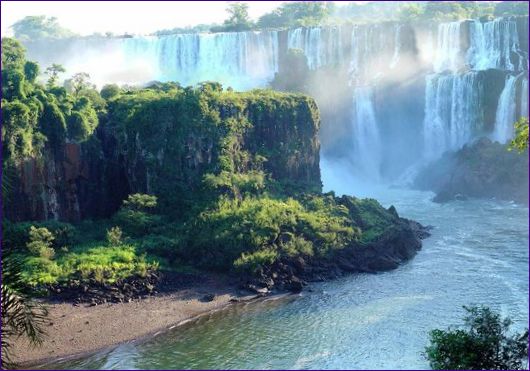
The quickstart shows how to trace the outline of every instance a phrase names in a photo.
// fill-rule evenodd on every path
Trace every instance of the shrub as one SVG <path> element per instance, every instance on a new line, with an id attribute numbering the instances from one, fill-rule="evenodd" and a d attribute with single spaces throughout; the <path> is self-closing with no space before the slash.
<path id="1" fill-rule="evenodd" d="M 56 221 L 12 223 L 4 219 L 3 224 L 3 238 L 4 246 L 19 251 L 21 251 L 25 249 L 30 240 L 30 228 L 33 226 L 37 228 L 43 227 L 53 234 L 52 246 L 57 249 L 75 244 L 77 241 L 77 230 L 72 224 Z"/>
<path id="2" fill-rule="evenodd" d="M 150 232 L 155 226 L 161 222 L 160 216 L 150 214 L 145 212 L 126 209 L 122 209 L 114 215 L 112 219 L 127 235 L 135 237 L 143 236 L 150 233 Z"/>
<path id="3" fill-rule="evenodd" d="M 107 236 L 106 234 L 108 244 L 111 246 L 116 246 L 121 244 L 122 242 L 122 231 L 120 227 L 115 226 L 107 230 Z"/>
<path id="4" fill-rule="evenodd" d="M 433 369 L 464 369 L 487 370 L 505 370 L 526 369 L 525 364 L 528 357 L 528 328 L 524 333 L 509 335 L 509 329 L 512 321 L 508 318 L 502 319 L 500 315 L 485 307 L 476 306 L 470 308 L 464 307 L 468 314 L 464 319 L 465 329 L 432 330 L 430 344 L 426 349 L 426 357 Z"/>
<path id="5" fill-rule="evenodd" d="M 56 253 L 52 247 L 52 244 L 54 237 L 52 233 L 47 229 L 43 227 L 39 228 L 32 226 L 30 227 L 29 236 L 30 241 L 27 245 L 29 252 L 42 258 L 47 259 L 52 259 Z"/>
<path id="6" fill-rule="evenodd" d="M 278 252 L 271 248 L 261 250 L 248 254 L 244 253 L 234 262 L 234 266 L 237 270 L 250 273 L 256 273 L 259 269 L 274 263 L 278 257 Z"/>
<path id="7" fill-rule="evenodd" d="M 123 207 L 130 210 L 139 211 L 144 211 L 155 208 L 157 205 L 157 197 L 153 195 L 144 194 L 136 193 L 137 194 L 132 194 L 128 196 L 127 200 L 124 200 Z"/>

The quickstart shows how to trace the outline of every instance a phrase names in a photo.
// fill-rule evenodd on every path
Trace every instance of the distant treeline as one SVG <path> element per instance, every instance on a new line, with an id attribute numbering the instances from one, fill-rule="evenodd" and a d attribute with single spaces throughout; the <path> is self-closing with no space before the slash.
<path id="1" fill-rule="evenodd" d="M 202 24 L 191 26 L 159 30 L 151 34 L 155 36 L 186 33 L 217 32 L 225 32 L 280 29 L 299 27 L 306 27 L 347 23 L 368 23 L 388 21 L 451 21 L 472 18 L 480 18 L 485 20 L 495 17 L 507 16 L 528 15 L 528 3 L 520 1 L 504 1 L 500 2 L 486 1 L 426 1 L 385 1 L 369 2 L 361 4 L 352 2 L 341 5 L 334 2 L 305 1 L 303 2 L 285 2 L 270 12 L 263 15 L 256 21 L 251 20 L 248 12 L 249 4 L 244 2 L 234 2 L 229 4 L 226 10 L 229 17 L 221 24 Z M 54 17 L 38 16 L 28 16 L 18 21 L 12 26 L 14 37 L 20 40 L 33 40 L 47 38 L 59 39 L 80 36 L 61 26 Z M 116 35 L 110 32 L 92 34 L 88 37 L 132 37 L 131 34 Z"/>

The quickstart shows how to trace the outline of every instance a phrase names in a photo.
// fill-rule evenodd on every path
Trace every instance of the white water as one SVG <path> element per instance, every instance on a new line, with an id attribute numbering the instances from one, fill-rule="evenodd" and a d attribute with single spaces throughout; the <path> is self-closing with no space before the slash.
<path id="1" fill-rule="evenodd" d="M 501 143 L 505 143 L 513 137 L 514 131 L 514 124 L 516 120 L 516 85 L 517 77 L 512 75 L 508 75 L 506 81 L 505 86 L 500 96 L 496 113 L 495 128 L 491 138 Z"/>
<path id="2" fill-rule="evenodd" d="M 528 94 L 529 94 L 528 78 L 523 78 L 522 82 L 521 101 L 521 111 L 520 115 L 523 117 L 528 117 L 529 115 L 529 111 L 528 106 L 529 98 Z"/>
<path id="3" fill-rule="evenodd" d="M 425 157 L 433 160 L 446 151 L 459 149 L 472 138 L 474 134 L 478 133 L 481 125 L 480 106 L 480 98 L 481 88 L 475 71 L 464 74 L 432 74 L 427 76 L 424 128 L 424 141 Z"/>
<path id="4" fill-rule="evenodd" d="M 468 51 L 468 61 L 474 70 L 482 70 L 494 68 L 513 71 L 524 69 L 525 62 L 523 58 L 517 66 L 512 62 L 510 58 L 511 53 L 519 54 L 519 41 L 517 29 L 515 21 L 499 19 L 488 22 L 482 22 L 475 20 L 470 23 L 470 47 Z"/>
<path id="5" fill-rule="evenodd" d="M 254 32 L 203 34 L 186 34 L 161 37 L 129 38 L 124 40 L 124 52 L 127 58 L 135 59 L 142 56 L 148 60 L 150 65 L 156 66 L 155 79 L 162 81 L 178 81 L 185 86 L 201 81 L 211 80 L 220 82 L 238 89 L 247 89 L 257 86 L 262 86 L 272 79 L 278 70 L 278 36 L 276 31 L 268 32 Z"/>
<path id="6" fill-rule="evenodd" d="M 325 28 L 318 27 L 304 28 L 297 28 L 288 31 L 287 40 L 287 49 L 298 49 L 302 50 L 307 58 L 308 67 L 313 70 L 321 67 L 337 65 L 342 62 L 343 54 L 341 26 Z"/>
<path id="7" fill-rule="evenodd" d="M 481 22 L 477 20 L 442 23 L 438 27 L 437 50 L 433 66 L 435 72 L 442 72 L 448 70 L 455 72 L 463 68 L 469 68 L 473 70 L 484 70 L 492 68 L 513 71 L 520 71 L 526 69 L 528 62 L 520 50 L 518 31 L 515 21 L 506 19 L 497 19 L 487 22 Z M 465 25 L 469 25 L 469 49 L 464 50 L 462 33 Z M 511 58 L 512 54 L 518 55 L 518 59 L 515 63 Z"/>
<path id="8" fill-rule="evenodd" d="M 433 65 L 436 72 L 442 72 L 446 70 L 456 71 L 460 68 L 462 63 L 461 58 L 461 45 L 460 36 L 461 22 L 451 22 L 449 23 L 443 23 L 438 26 L 437 49 Z"/>
<path id="9" fill-rule="evenodd" d="M 381 157 L 382 150 L 380 136 L 375 114 L 373 103 L 373 88 L 366 86 L 355 88 L 354 95 L 353 109 L 354 111 L 352 123 L 353 139 L 354 146 L 352 150 L 352 159 L 355 164 L 357 172 L 365 179 L 369 179 L 375 181 L 379 180 L 380 175 Z"/>
<path id="10" fill-rule="evenodd" d="M 384 110 L 380 110 L 383 100 L 373 101 L 373 94 L 356 95 L 364 90 L 355 87 L 369 85 L 384 91 L 388 82 L 397 84 L 388 89 L 395 89 L 408 84 L 417 77 L 419 69 L 427 81 L 423 97 L 418 96 L 418 102 L 425 100 L 424 117 L 415 114 L 409 119 L 410 109 L 398 107 L 395 114 L 410 122 L 410 127 L 416 127 L 418 145 L 425 147 L 425 156 L 417 160 L 434 159 L 447 150 L 454 150 L 480 135 L 492 135 L 504 140 L 511 135 L 506 127 L 512 118 L 528 112 L 527 95 L 528 81 L 520 79 L 515 83 L 517 91 L 522 88 L 520 112 L 513 114 L 513 102 L 514 90 L 506 91 L 499 98 L 498 118 L 494 134 L 483 132 L 483 118 L 479 109 L 486 94 L 475 71 L 491 68 L 518 72 L 527 69 L 528 62 L 520 48 L 515 20 L 498 19 L 488 22 L 452 22 L 439 24 L 436 35 L 425 43 L 416 43 L 424 60 L 415 60 L 409 38 L 415 36 L 410 29 L 401 24 L 354 25 L 347 36 L 345 26 L 298 28 L 287 30 L 286 43 L 280 45 L 280 32 L 273 31 L 207 34 L 183 34 L 158 37 L 142 37 L 94 40 L 82 39 L 69 44 L 68 60 L 52 60 L 66 66 L 68 73 L 87 71 L 98 86 L 108 83 L 128 83 L 157 81 L 176 81 L 184 85 L 192 85 L 202 81 L 217 81 L 238 90 L 266 87 L 278 71 L 279 56 L 289 48 L 300 48 L 307 57 L 308 67 L 313 70 L 325 67 L 350 66 L 351 116 L 338 125 L 353 125 L 354 132 L 369 140 L 370 146 L 351 142 L 354 155 L 350 156 L 358 168 L 364 168 L 369 164 L 379 167 L 382 162 L 387 166 L 390 156 L 384 149 L 392 148 L 394 138 L 386 136 L 387 122 L 383 122 Z M 334 90 L 334 86 L 326 86 L 327 81 L 322 81 L 322 89 Z M 410 155 L 406 157 L 404 167 L 411 165 Z M 469 40 L 463 40 L 468 33 L 464 31 L 469 24 Z M 469 50 L 461 49 L 469 44 Z M 453 74 L 441 74 L 446 70 Z"/>

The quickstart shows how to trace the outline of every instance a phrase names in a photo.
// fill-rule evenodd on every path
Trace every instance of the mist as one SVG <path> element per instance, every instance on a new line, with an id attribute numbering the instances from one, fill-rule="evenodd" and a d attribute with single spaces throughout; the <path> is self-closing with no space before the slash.
<path id="1" fill-rule="evenodd" d="M 305 78 L 303 92 L 315 98 L 321 112 L 320 138 L 324 186 L 329 189 L 326 173 L 348 173 L 359 183 L 411 185 L 420 169 L 439 158 L 447 151 L 455 151 L 483 136 L 506 144 L 513 136 L 512 123 L 522 116 L 527 116 L 528 54 L 515 20 L 497 19 L 489 22 L 464 21 L 435 24 L 389 22 L 376 24 L 299 28 L 282 31 L 266 31 L 227 33 L 178 34 L 158 37 L 84 38 L 26 43 L 29 58 L 45 66 L 58 62 L 66 67 L 67 75 L 85 71 L 99 88 L 108 83 L 142 85 L 154 81 L 177 81 L 183 86 L 196 84 L 202 81 L 217 81 L 236 90 L 247 90 L 267 87 L 282 68 L 288 49 L 299 49 L 304 53 L 309 72 Z M 324 167 L 338 167 L 328 172 Z"/>

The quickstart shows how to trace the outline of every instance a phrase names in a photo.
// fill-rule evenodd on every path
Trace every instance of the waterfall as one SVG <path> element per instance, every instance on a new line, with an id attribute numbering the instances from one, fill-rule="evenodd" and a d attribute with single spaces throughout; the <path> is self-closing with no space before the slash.
<path id="1" fill-rule="evenodd" d="M 479 131 L 482 120 L 481 109 L 481 85 L 476 72 L 470 72 L 465 74 L 432 74 L 427 76 L 425 96 L 426 96 L 424 127 L 424 145 L 426 158 L 431 159 L 437 158 L 445 151 L 458 149 L 471 139 L 473 135 Z"/>
<path id="2" fill-rule="evenodd" d="M 528 90 L 528 78 L 526 77 L 522 79 L 521 90 L 521 107 L 520 116 L 524 117 L 528 117 L 529 116 L 528 103 L 529 96 L 528 95 L 529 91 Z"/>
<path id="3" fill-rule="evenodd" d="M 287 44 L 288 49 L 298 49 L 302 50 L 307 58 L 309 68 L 313 70 L 325 66 L 335 65 L 340 63 L 342 59 L 342 35 L 340 26 L 325 28 L 318 27 L 304 28 L 298 28 L 288 31 Z"/>
<path id="4" fill-rule="evenodd" d="M 400 54 L 401 44 L 400 38 L 402 26 L 401 24 L 397 26 L 395 32 L 395 37 L 394 44 L 395 42 L 394 49 L 394 53 L 390 64 L 390 68 L 392 69 L 396 67 L 399 62 L 400 58 Z"/>
<path id="5" fill-rule="evenodd" d="M 441 72 L 446 70 L 457 71 L 461 64 L 461 47 L 460 38 L 461 22 L 451 22 L 447 23 L 443 23 L 438 26 L 437 48 L 434 63 L 434 70 L 437 72 Z"/>
<path id="6" fill-rule="evenodd" d="M 355 88 L 354 93 L 353 106 L 354 108 L 352 126 L 354 147 L 353 148 L 353 161 L 360 173 L 364 176 L 376 180 L 379 178 L 381 162 L 381 144 L 379 130 L 377 125 L 373 101 L 373 88 L 366 86 Z"/>
<path id="7" fill-rule="evenodd" d="M 513 137 L 514 128 L 513 125 L 516 120 L 516 86 L 517 76 L 508 75 L 505 84 L 505 86 L 500 96 L 497 108 L 494 131 L 491 138 L 501 143 L 505 143 Z"/>
<path id="8" fill-rule="evenodd" d="M 467 58 L 471 67 L 476 70 L 483 70 L 493 68 L 515 71 L 525 69 L 526 59 L 520 52 L 518 35 L 516 22 L 512 20 L 500 19 L 496 19 L 488 22 L 482 22 L 475 20 L 469 22 L 469 27 L 470 47 L 468 51 Z M 511 59 L 513 54 L 518 56 L 518 63 L 516 66 Z"/>
<path id="9" fill-rule="evenodd" d="M 162 81 L 177 81 L 184 85 L 188 85 L 207 80 L 217 81 L 238 89 L 246 89 L 258 86 L 265 86 L 274 76 L 278 69 L 278 35 L 276 31 L 265 32 L 256 32 L 220 33 L 214 34 L 179 34 L 160 37 L 136 37 L 123 40 L 123 48 L 127 59 L 145 59 L 157 68 L 155 74 L 152 78 Z"/>

